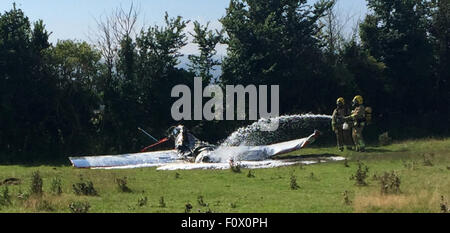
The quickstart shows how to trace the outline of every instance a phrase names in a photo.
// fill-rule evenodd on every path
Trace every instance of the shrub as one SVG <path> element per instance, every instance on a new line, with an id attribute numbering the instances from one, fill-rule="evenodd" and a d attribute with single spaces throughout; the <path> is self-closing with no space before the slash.
<path id="1" fill-rule="evenodd" d="M 380 146 L 384 146 L 392 144 L 392 139 L 393 138 L 389 137 L 388 132 L 387 132 L 380 134 L 378 138 Z"/>
<path id="2" fill-rule="evenodd" d="M 291 190 L 296 190 L 300 188 L 300 187 L 297 183 L 297 179 L 293 172 L 291 175 L 290 180 L 290 186 Z"/>
<path id="3" fill-rule="evenodd" d="M 248 178 L 254 178 L 255 177 L 254 172 L 253 170 L 249 170 L 248 174 L 247 175 Z"/>
<path id="4" fill-rule="evenodd" d="M 316 175 L 312 172 L 311 171 L 309 178 L 309 179 L 314 180 L 320 180 L 316 177 L 318 176 L 314 176 Z"/>
<path id="5" fill-rule="evenodd" d="M 98 195 L 97 191 L 96 191 L 92 182 L 90 181 L 88 181 L 84 182 L 82 177 L 80 177 L 80 182 L 72 185 L 74 192 L 77 195 L 96 196 Z"/>
<path id="6" fill-rule="evenodd" d="M 11 195 L 10 197 L 8 186 L 3 186 L 5 187 L 1 190 L 0 195 L 0 206 L 4 206 L 12 204 L 11 203 Z"/>
<path id="7" fill-rule="evenodd" d="M 204 196 L 198 196 L 197 200 L 199 205 L 205 207 L 208 205 L 208 204 L 204 202 L 203 197 Z"/>
<path id="8" fill-rule="evenodd" d="M 43 181 L 40 175 L 39 171 L 36 171 L 32 173 L 32 181 L 30 187 L 30 194 L 33 195 L 42 196 L 43 192 Z"/>
<path id="9" fill-rule="evenodd" d="M 416 170 L 417 166 L 417 162 L 415 161 L 403 161 L 403 166 L 408 169 L 411 170 Z"/>
<path id="10" fill-rule="evenodd" d="M 442 213 L 446 213 L 450 211 L 450 208 L 449 210 L 448 205 L 444 197 L 444 196 L 441 195 L 440 208 L 440 209 Z"/>
<path id="11" fill-rule="evenodd" d="M 163 196 L 162 195 L 159 201 L 159 207 L 164 208 L 166 207 L 166 204 Z"/>
<path id="12" fill-rule="evenodd" d="M 349 197 L 348 192 L 346 189 L 343 194 L 344 200 L 344 204 L 346 205 L 350 205 L 352 203 Z"/>
<path id="13" fill-rule="evenodd" d="M 190 213 L 191 209 L 192 210 L 193 207 L 189 202 L 185 204 L 185 213 Z"/>
<path id="14" fill-rule="evenodd" d="M 90 205 L 86 200 L 86 202 L 82 202 L 76 201 L 78 202 L 72 202 L 69 204 L 69 208 L 72 213 L 87 213 L 89 210 L 91 206 Z"/>
<path id="15" fill-rule="evenodd" d="M 140 207 L 146 206 L 148 201 L 147 197 L 142 197 L 138 199 L 138 204 L 136 204 Z"/>
<path id="16" fill-rule="evenodd" d="M 119 191 L 123 192 L 127 192 L 127 193 L 131 192 L 131 190 L 127 185 L 127 177 L 122 177 L 124 178 L 116 178 L 115 181 L 118 186 Z"/>
<path id="17" fill-rule="evenodd" d="M 58 177 L 56 177 L 52 179 L 51 188 L 51 192 L 56 195 L 60 195 L 62 194 L 61 179 Z"/>
<path id="18" fill-rule="evenodd" d="M 393 194 L 400 193 L 400 185 L 401 183 L 400 178 L 393 170 L 391 173 L 385 172 L 383 176 L 376 178 L 379 180 L 381 188 L 381 194 Z"/>
<path id="19" fill-rule="evenodd" d="M 366 179 L 368 176 L 368 171 L 369 171 L 368 167 L 358 160 L 358 168 L 355 174 L 350 177 L 350 180 L 355 180 L 356 182 L 355 184 L 359 186 L 366 186 L 367 184 Z"/>

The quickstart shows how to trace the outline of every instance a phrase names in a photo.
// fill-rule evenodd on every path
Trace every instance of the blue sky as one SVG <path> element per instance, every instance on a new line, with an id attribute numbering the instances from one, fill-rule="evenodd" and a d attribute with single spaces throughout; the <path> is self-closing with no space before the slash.
<path id="1" fill-rule="evenodd" d="M 125 0 L 0 0 L 0 11 L 3 12 L 11 9 L 13 2 L 16 2 L 17 7 L 22 9 L 29 18 L 33 21 L 42 19 L 46 25 L 47 30 L 53 33 L 49 40 L 54 43 L 59 39 L 75 39 L 88 41 L 89 35 L 96 26 L 95 20 L 103 16 L 109 15 L 114 9 L 121 6 L 125 8 L 129 7 L 132 1 L 136 5 L 140 6 L 141 12 L 141 21 L 147 25 L 161 25 L 166 11 L 172 16 L 179 15 L 186 19 L 192 20 L 196 20 L 202 23 L 211 22 L 211 27 L 216 28 L 221 27 L 217 20 L 225 15 L 225 8 L 228 7 L 229 0 Z M 353 15 L 353 21 L 346 26 L 349 30 L 356 19 L 363 16 L 367 11 L 365 0 L 341 0 L 338 8 L 343 15 Z M 186 46 L 184 53 L 194 53 L 195 47 L 193 46 Z M 218 54 L 223 54 L 225 49 L 221 48 Z M 188 26 L 187 30 L 191 30 L 192 26 Z"/>

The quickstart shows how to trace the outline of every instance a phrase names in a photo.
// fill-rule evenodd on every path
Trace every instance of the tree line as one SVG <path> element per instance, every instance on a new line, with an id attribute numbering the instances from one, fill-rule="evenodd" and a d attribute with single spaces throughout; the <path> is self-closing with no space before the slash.
<path id="1" fill-rule="evenodd" d="M 19 161 L 28 162 L 43 160 L 64 160 L 69 155 L 101 154 L 135 152 L 152 142 L 136 130 L 140 127 L 161 138 L 169 126 L 179 123 L 171 119 L 170 106 L 176 99 L 169 97 L 172 87 L 179 84 L 192 86 L 194 77 L 202 77 L 204 84 L 212 82 L 219 85 L 280 85 L 280 114 L 309 113 L 331 114 L 337 97 L 343 96 L 349 103 L 354 95 L 360 94 L 374 111 L 374 124 L 368 128 L 368 136 L 374 138 L 380 133 L 388 131 L 396 138 L 449 135 L 450 121 L 449 107 L 450 103 L 449 71 L 450 67 L 450 2 L 443 0 L 401 0 L 397 1 L 367 0 L 369 12 L 358 24 L 351 36 L 345 36 L 335 0 L 322 0 L 312 4 L 305 0 L 231 0 L 225 15 L 219 20 L 223 30 L 211 30 L 208 26 L 193 21 L 194 31 L 185 32 L 190 21 L 178 16 L 173 18 L 166 13 L 163 26 L 137 27 L 139 12 L 133 5 L 128 9 L 117 8 L 110 16 L 98 20 L 94 41 L 59 40 L 55 45 L 49 42 L 50 33 L 42 20 L 31 22 L 24 12 L 15 6 L 0 15 L 0 161 L 9 162 Z M 245 121 L 182 121 L 201 138 L 214 142 L 223 139 L 238 127 L 250 123 Z M 189 32 L 200 53 L 187 56 L 190 62 L 188 68 L 180 68 L 181 49 L 188 43 Z M 227 55 L 222 59 L 217 58 L 216 49 L 219 44 L 227 45 Z M 215 78 L 211 72 L 220 66 L 222 74 Z"/>

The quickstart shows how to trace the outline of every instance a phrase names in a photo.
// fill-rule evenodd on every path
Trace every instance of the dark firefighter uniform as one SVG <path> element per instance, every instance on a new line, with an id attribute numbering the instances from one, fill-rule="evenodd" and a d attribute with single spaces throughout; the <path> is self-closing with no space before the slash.
<path id="1" fill-rule="evenodd" d="M 332 119 L 332 129 L 334 133 L 335 131 L 336 136 L 338 149 L 343 152 L 344 146 L 345 145 L 351 147 L 353 144 L 351 137 L 351 128 L 344 129 L 344 122 L 345 124 L 344 118 L 348 115 L 348 111 L 345 107 L 345 103 L 344 99 L 341 97 L 336 100 L 337 108 L 333 110 Z"/>

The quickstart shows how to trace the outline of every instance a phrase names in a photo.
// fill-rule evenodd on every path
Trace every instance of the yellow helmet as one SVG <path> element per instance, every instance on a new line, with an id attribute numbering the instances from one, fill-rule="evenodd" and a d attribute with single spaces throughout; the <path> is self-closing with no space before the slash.
<path id="1" fill-rule="evenodd" d="M 343 97 L 339 97 L 336 102 L 337 105 L 341 104 L 344 105 L 345 103 L 345 101 Z"/>
<path id="2" fill-rule="evenodd" d="M 353 102 L 356 102 L 360 105 L 364 104 L 363 103 L 363 97 L 359 95 L 358 95 L 354 97 Z"/>

